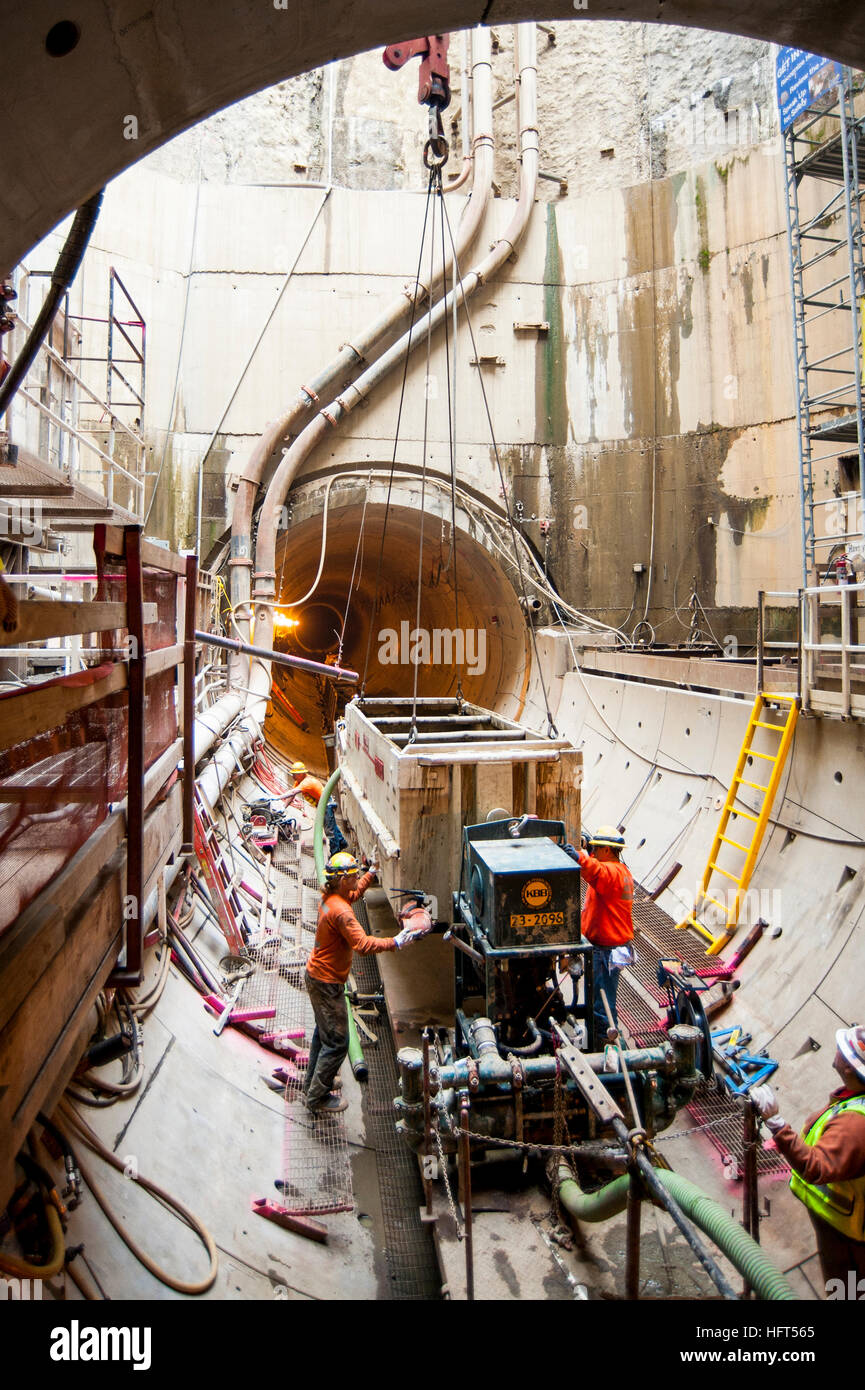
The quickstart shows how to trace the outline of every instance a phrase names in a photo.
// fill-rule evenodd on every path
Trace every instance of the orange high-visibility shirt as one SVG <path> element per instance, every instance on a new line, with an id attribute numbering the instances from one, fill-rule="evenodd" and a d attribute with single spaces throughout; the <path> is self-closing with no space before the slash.
<path id="1" fill-rule="evenodd" d="M 345 983 L 350 972 L 353 950 L 362 955 L 396 950 L 393 938 L 378 938 L 366 935 L 351 908 L 350 904 L 360 898 L 374 878 L 374 874 L 370 873 L 361 877 L 356 886 L 345 898 L 336 893 L 329 893 L 323 898 L 319 908 L 315 945 L 307 961 L 307 970 L 315 979 L 329 983 Z"/>
<path id="2" fill-rule="evenodd" d="M 634 884 L 631 872 L 622 861 L 601 862 L 585 851 L 580 852 L 581 873 L 588 886 L 582 914 L 581 927 L 583 935 L 595 945 L 608 948 L 626 944 L 633 939 L 632 907 L 634 892 Z"/>

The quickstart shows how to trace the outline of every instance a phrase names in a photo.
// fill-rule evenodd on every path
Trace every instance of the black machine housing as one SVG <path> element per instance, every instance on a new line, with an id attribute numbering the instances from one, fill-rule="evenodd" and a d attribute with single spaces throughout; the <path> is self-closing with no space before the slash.
<path id="1" fill-rule="evenodd" d="M 552 1018 L 563 1023 L 569 1015 L 585 1026 L 587 1047 L 593 1048 L 591 944 L 582 939 L 580 923 L 580 871 L 577 862 L 565 852 L 566 830 L 562 821 L 521 818 L 464 827 L 460 891 L 454 894 L 455 998 L 457 1055 L 469 1050 L 468 1027 L 475 1018 L 487 1018 L 493 1023 L 501 1049 L 524 1050 L 539 1041 L 527 1022 L 531 1019 L 543 1034 Z M 571 978 L 557 988 L 556 967 L 567 957 Z"/>

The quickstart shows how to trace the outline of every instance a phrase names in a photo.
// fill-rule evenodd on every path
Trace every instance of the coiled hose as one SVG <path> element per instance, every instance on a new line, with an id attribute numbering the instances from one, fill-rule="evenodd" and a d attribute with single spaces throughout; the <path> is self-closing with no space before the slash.
<path id="1" fill-rule="evenodd" d="M 763 1301 L 795 1301 L 796 1297 L 785 1277 L 768 1258 L 761 1248 L 721 1206 L 680 1174 L 657 1168 L 656 1176 L 698 1228 L 714 1242 Z M 558 1196 L 563 1207 L 575 1219 L 586 1222 L 602 1222 L 626 1209 L 630 1179 L 627 1174 L 615 1179 L 596 1192 L 588 1194 L 583 1192 L 570 1169 L 563 1165 L 558 1170 Z"/>
<path id="2" fill-rule="evenodd" d="M 159 1186 L 140 1174 L 132 1176 L 132 1180 L 151 1194 L 154 1198 L 173 1211 L 199 1238 L 208 1254 L 210 1263 L 207 1275 L 198 1282 L 186 1282 L 175 1278 L 167 1273 L 136 1243 L 110 1205 L 86 1165 L 76 1155 L 76 1162 L 82 1177 L 106 1216 L 136 1259 L 158 1280 L 179 1293 L 190 1295 L 203 1294 L 214 1284 L 218 1271 L 218 1256 L 215 1243 L 209 1232 L 189 1209 Z M 83 1119 L 65 1100 L 59 1105 L 65 1121 L 91 1150 L 121 1173 L 125 1173 L 124 1164 L 117 1156 L 105 1147 Z M 72 1150 L 64 1125 L 55 1123 L 71 1152 Z"/>

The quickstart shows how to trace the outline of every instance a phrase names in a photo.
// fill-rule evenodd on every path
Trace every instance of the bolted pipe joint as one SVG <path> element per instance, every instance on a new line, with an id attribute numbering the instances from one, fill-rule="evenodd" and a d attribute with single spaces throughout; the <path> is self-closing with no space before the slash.
<path id="1" fill-rule="evenodd" d="M 423 1102 L 423 1055 L 421 1050 L 416 1048 L 402 1048 L 397 1055 L 397 1062 L 399 1071 L 402 1106 L 413 1107 Z"/>
<path id="2" fill-rule="evenodd" d="M 473 1056 L 479 1060 L 488 1055 L 500 1056 L 494 1029 L 491 1021 L 487 1018 L 479 1018 L 472 1023 L 469 1029 L 469 1041 Z"/>
<path id="3" fill-rule="evenodd" d="M 676 1071 L 682 1080 L 694 1075 L 696 1071 L 696 1053 L 697 1045 L 703 1036 L 701 1030 L 693 1025 L 685 1024 L 677 1024 L 669 1029 L 668 1036 L 673 1048 Z"/>

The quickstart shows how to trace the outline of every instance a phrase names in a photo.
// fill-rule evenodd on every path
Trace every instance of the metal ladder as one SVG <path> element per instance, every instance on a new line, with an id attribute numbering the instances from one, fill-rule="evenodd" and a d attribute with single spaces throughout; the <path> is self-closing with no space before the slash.
<path id="1" fill-rule="evenodd" d="M 252 927 L 247 918 L 239 898 L 236 885 L 229 872 L 218 839 L 212 808 L 203 792 L 195 785 L 194 796 L 194 846 L 222 931 L 231 952 L 237 956 L 245 953 L 245 942 L 252 934 Z"/>
<path id="2" fill-rule="evenodd" d="M 690 927 L 709 941 L 707 955 L 718 954 L 736 931 L 741 901 L 749 885 L 792 740 L 799 712 L 799 704 L 796 695 L 759 693 L 756 697 L 737 762 L 692 913 L 676 926 L 680 929 Z M 723 912 L 726 920 L 720 933 L 716 936 L 697 917 L 706 904 L 712 904 Z M 745 859 L 738 875 L 717 864 L 722 845 L 730 846 Z M 716 874 L 737 885 L 732 901 L 725 904 L 709 891 Z M 750 842 L 744 843 L 728 834 L 729 822 L 734 815 L 753 826 Z M 761 793 L 757 813 L 735 806 L 742 785 Z M 749 759 L 758 759 L 771 769 L 768 783 L 754 781 L 745 776 Z M 759 730 L 767 730 L 780 737 L 775 753 L 760 752 L 754 746 Z M 784 723 L 774 724 L 762 718 L 768 703 L 787 705 Z"/>

